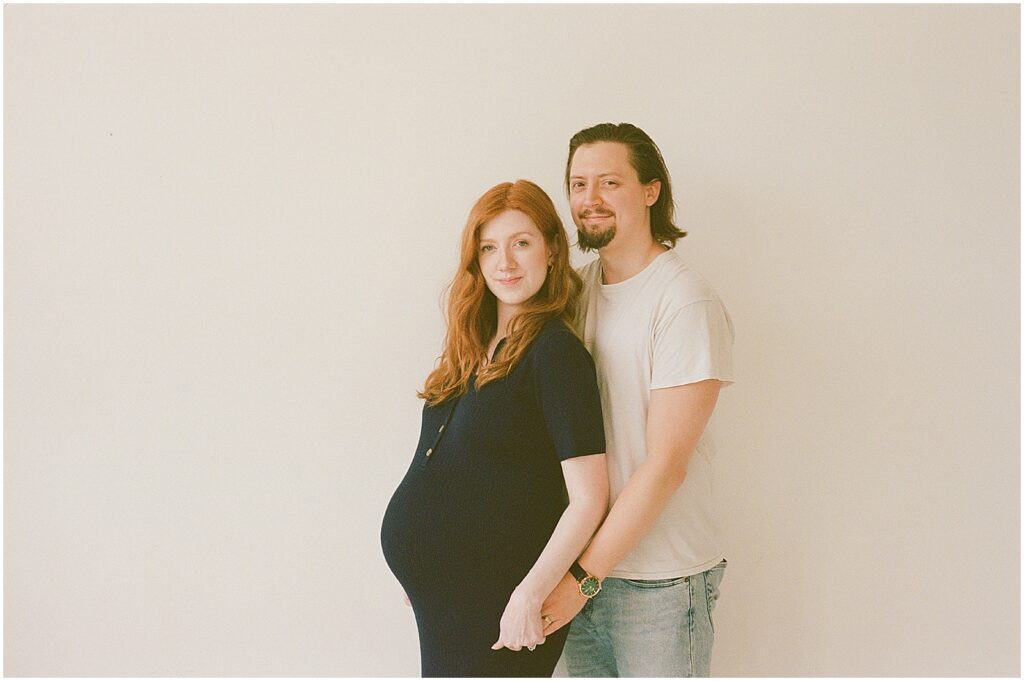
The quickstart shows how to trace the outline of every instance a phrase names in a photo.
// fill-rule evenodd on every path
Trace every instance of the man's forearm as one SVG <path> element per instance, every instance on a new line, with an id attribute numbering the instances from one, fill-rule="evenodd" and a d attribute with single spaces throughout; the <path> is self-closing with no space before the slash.
<path id="1" fill-rule="evenodd" d="M 634 473 L 615 502 L 604 522 L 579 560 L 581 566 L 596 577 L 603 580 L 639 543 L 652 527 L 673 494 L 685 479 L 685 472 L 673 467 L 666 462 L 648 458 Z"/>
<path id="2" fill-rule="evenodd" d="M 601 580 L 611 573 L 649 532 L 671 497 L 684 481 L 689 462 L 716 404 L 721 384 L 716 378 L 652 391 L 647 416 L 646 458 L 637 468 L 616 500 L 604 523 L 579 561 L 582 566 Z"/>

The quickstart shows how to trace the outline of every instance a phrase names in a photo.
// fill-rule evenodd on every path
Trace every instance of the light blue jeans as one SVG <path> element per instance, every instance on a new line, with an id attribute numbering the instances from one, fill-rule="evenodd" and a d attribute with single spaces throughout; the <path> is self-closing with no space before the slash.
<path id="1" fill-rule="evenodd" d="M 563 655 L 569 675 L 573 677 L 706 677 L 710 675 L 710 661 L 714 635 L 712 617 L 726 565 L 725 559 L 713 568 L 693 576 L 658 580 L 605 579 L 600 594 L 588 602 L 572 622 Z"/>

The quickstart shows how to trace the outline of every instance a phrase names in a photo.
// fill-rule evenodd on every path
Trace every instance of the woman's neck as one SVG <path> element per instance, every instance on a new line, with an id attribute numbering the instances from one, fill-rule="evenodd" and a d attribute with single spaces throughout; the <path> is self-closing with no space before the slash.
<path id="1" fill-rule="evenodd" d="M 497 321 L 495 335 L 492 341 L 496 342 L 507 335 L 507 327 L 512 318 L 517 311 L 517 306 L 509 306 L 499 302 L 497 309 Z"/>

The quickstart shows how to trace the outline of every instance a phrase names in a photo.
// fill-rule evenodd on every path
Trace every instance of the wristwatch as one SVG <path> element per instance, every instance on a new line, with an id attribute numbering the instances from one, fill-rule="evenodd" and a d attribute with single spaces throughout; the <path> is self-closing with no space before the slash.
<path id="1" fill-rule="evenodd" d="M 600 581 L 584 569 L 578 562 L 574 561 L 569 570 L 570 574 L 577 580 L 580 593 L 589 600 L 597 595 L 601 590 L 602 586 Z"/>

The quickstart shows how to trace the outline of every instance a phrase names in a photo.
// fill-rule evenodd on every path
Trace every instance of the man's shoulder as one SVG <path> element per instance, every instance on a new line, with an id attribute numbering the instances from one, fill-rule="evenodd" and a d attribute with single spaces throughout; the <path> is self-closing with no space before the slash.
<path id="1" fill-rule="evenodd" d="M 646 300 L 658 307 L 678 307 L 701 301 L 721 301 L 715 289 L 704 276 L 689 266 L 677 251 L 671 250 L 665 253 L 653 264 L 654 268 L 647 278 L 647 284 L 642 288 L 638 302 Z M 600 285 L 602 269 L 599 257 L 575 269 L 583 282 L 583 296 L 584 300 Z"/>
<path id="2" fill-rule="evenodd" d="M 600 258 L 598 257 L 585 264 L 575 268 L 576 272 L 581 278 L 583 280 L 584 286 L 586 286 L 593 282 L 600 273 Z"/>
<path id="3" fill-rule="evenodd" d="M 664 304 L 670 307 L 679 307 L 702 301 L 720 301 L 719 296 L 708 280 L 701 274 L 688 266 L 680 255 L 674 251 L 669 251 L 662 267 L 657 274 L 657 282 L 654 288 L 659 294 Z"/>

